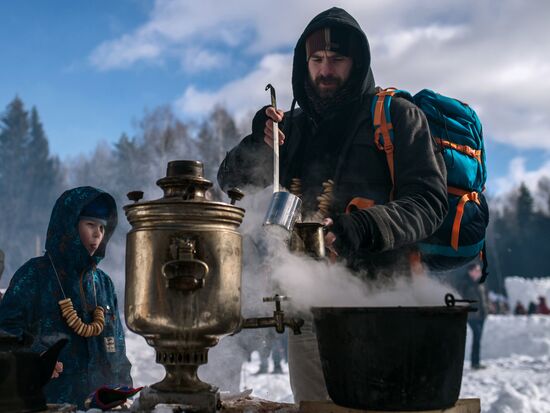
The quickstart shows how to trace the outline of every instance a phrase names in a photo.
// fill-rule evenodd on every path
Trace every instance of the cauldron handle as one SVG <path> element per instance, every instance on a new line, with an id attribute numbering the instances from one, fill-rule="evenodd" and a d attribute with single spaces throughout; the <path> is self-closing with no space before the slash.
<path id="1" fill-rule="evenodd" d="M 458 303 L 466 303 L 468 304 L 467 308 L 469 312 L 473 312 L 477 311 L 477 308 L 470 305 L 471 304 L 477 303 L 477 301 L 475 300 L 463 299 L 456 299 L 453 294 L 449 293 L 447 293 L 444 298 L 446 306 L 449 307 L 455 307 L 457 302 Z"/>

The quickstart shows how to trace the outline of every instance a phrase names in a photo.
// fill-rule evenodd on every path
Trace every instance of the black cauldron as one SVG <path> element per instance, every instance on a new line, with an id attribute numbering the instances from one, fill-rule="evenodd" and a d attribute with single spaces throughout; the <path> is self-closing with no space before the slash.
<path id="1" fill-rule="evenodd" d="M 42 389 L 48 382 L 51 376 L 60 351 L 69 340 L 65 339 L 60 340 L 42 354 L 30 351 L 28 347 L 32 341 L 31 336 L 22 339 L 0 330 L 0 412 L 30 412 L 47 410 L 46 401 Z"/>
<path id="2" fill-rule="evenodd" d="M 312 308 L 324 375 L 329 395 L 336 404 L 350 408 L 388 411 L 393 410 L 407 411 L 444 409 L 455 405 L 460 391 L 464 359 L 467 317 L 468 312 L 477 310 L 469 305 L 454 305 L 456 300 L 449 293 L 446 297 L 447 307 L 318 307 Z"/>

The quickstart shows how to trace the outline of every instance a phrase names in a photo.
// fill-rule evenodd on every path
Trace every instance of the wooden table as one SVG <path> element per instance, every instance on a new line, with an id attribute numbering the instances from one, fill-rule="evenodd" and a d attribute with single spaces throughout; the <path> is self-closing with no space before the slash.
<path id="1" fill-rule="evenodd" d="M 376 410 L 360 410 L 347 408 L 336 405 L 331 402 L 323 402 L 317 401 L 301 402 L 300 404 L 299 413 L 480 413 L 481 410 L 480 405 L 480 399 L 461 399 L 457 401 L 456 406 L 446 409 L 415 411 L 414 412 L 408 411 L 398 411 L 384 412 Z"/>

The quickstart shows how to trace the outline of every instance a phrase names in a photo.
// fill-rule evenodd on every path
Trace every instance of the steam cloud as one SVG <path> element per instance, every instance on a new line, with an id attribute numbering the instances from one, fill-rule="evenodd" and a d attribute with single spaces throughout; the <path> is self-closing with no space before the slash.
<path id="1" fill-rule="evenodd" d="M 254 240 L 255 244 L 265 244 L 262 259 L 264 274 L 268 275 L 271 284 L 263 288 L 272 288 L 271 294 L 277 293 L 290 296 L 289 304 L 283 304 L 304 313 L 314 306 L 331 307 L 440 306 L 444 305 L 444 295 L 450 292 L 457 294 L 451 287 L 427 276 L 420 276 L 411 278 L 399 277 L 393 280 L 377 281 L 366 281 L 357 277 L 342 263 L 331 264 L 326 261 L 317 261 L 311 258 L 294 254 L 288 250 L 284 236 L 278 232 L 268 231 L 262 225 L 265 213 L 272 195 L 271 188 L 267 188 L 242 203 L 247 213 L 241 229 L 244 237 Z M 257 251 L 245 250 L 244 263 L 258 261 Z M 252 286 L 243 279 L 243 288 L 246 295 L 254 296 L 245 292 Z M 245 268 L 243 277 L 247 273 Z"/>

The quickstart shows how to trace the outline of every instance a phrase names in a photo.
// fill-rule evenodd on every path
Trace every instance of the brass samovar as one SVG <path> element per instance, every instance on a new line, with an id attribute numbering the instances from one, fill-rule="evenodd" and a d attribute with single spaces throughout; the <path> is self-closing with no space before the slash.
<path id="1" fill-rule="evenodd" d="M 203 164 L 197 161 L 173 161 L 168 163 L 167 176 L 156 182 L 164 190 L 164 196 L 157 200 L 140 202 L 144 192 L 129 192 L 128 197 L 135 202 L 124 207 L 127 218 L 132 227 L 127 236 L 125 308 L 126 323 L 130 330 L 142 336 L 156 351 L 156 361 L 165 367 L 166 377 L 142 393 L 139 400 L 139 410 L 152 410 L 157 403 L 174 403 L 192 406 L 196 412 L 215 412 L 219 402 L 219 393 L 217 388 L 200 380 L 197 375 L 198 366 L 207 362 L 208 349 L 217 344 L 221 337 L 237 332 L 243 328 L 275 327 L 281 333 L 287 325 L 297 333 L 304 321 L 297 319 L 286 319 L 280 307 L 280 298 L 275 296 L 276 306 L 273 317 L 242 319 L 241 312 L 242 238 L 238 230 L 245 214 L 245 210 L 233 204 L 244 196 L 237 189 L 229 191 L 231 204 L 207 200 L 206 194 L 212 183 L 203 177 Z"/>

